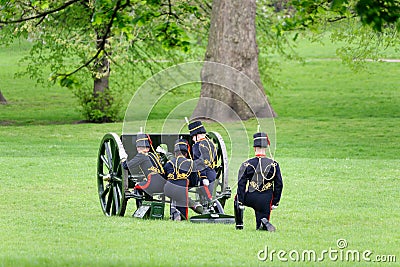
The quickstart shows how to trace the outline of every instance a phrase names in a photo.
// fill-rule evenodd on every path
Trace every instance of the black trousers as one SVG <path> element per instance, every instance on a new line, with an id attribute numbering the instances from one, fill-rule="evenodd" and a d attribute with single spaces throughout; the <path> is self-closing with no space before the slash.
<path id="1" fill-rule="evenodd" d="M 166 196 L 175 201 L 176 205 L 176 209 L 186 218 L 184 219 L 188 219 L 188 190 L 189 180 L 187 179 L 183 179 L 181 180 L 168 180 L 165 185 L 164 188 L 164 192 Z"/>
<path id="2" fill-rule="evenodd" d="M 208 167 L 200 172 L 201 178 L 207 178 L 209 180 L 209 184 L 208 186 L 204 186 L 202 180 L 200 182 L 200 195 L 207 200 L 207 201 L 212 200 L 213 190 L 214 190 L 215 182 L 217 174 L 215 170 L 210 168 L 211 167 Z"/>
<path id="3" fill-rule="evenodd" d="M 261 224 L 261 219 L 266 217 L 269 222 L 271 210 L 273 195 L 273 194 L 272 190 L 267 190 L 263 192 L 254 191 L 254 192 L 245 192 L 244 203 L 242 203 L 246 206 L 253 208 L 255 212 L 256 222 L 256 228 L 258 228 Z"/>

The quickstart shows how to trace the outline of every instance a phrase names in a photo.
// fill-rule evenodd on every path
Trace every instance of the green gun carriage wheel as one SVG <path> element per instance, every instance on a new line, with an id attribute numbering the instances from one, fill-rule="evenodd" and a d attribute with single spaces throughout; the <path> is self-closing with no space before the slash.
<path id="1" fill-rule="evenodd" d="M 115 215 L 124 216 L 127 204 L 127 200 L 125 197 L 125 186 L 124 171 L 121 165 L 119 155 L 119 150 L 123 148 L 122 143 L 118 135 L 114 133 L 107 133 L 102 139 L 99 150 L 97 168 L 97 174 L 98 192 L 101 206 L 103 211 L 106 216 L 113 216 Z"/>
<path id="2" fill-rule="evenodd" d="M 217 151 L 216 162 L 216 166 L 213 168 L 217 171 L 217 176 L 216 183 L 214 187 L 213 198 L 218 198 L 220 203 L 224 208 L 226 199 L 231 198 L 231 191 L 228 182 L 228 156 L 225 143 L 221 135 L 217 132 L 210 132 L 206 134 L 213 142 L 216 146 Z"/>

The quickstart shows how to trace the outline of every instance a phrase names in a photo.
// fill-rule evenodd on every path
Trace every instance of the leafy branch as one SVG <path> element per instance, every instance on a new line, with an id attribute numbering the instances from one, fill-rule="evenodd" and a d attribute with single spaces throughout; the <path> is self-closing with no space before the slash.
<path id="1" fill-rule="evenodd" d="M 82 0 L 72 0 L 70 1 L 65 3 L 57 8 L 51 9 L 47 11 L 40 13 L 39 13 L 36 15 L 24 18 L 23 19 L 23 14 L 20 19 L 10 20 L 6 20 L 4 21 L 0 20 L 0 24 L 14 24 L 29 21 L 37 19 L 42 19 L 39 21 L 43 21 L 45 17 L 49 15 L 65 9 L 71 5 Z"/>

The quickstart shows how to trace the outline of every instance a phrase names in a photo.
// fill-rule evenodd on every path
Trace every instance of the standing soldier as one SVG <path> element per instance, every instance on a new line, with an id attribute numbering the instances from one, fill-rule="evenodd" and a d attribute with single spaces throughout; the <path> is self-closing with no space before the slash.
<path id="1" fill-rule="evenodd" d="M 190 122 L 188 126 L 191 138 L 195 142 L 192 147 L 193 153 L 193 159 L 200 170 L 200 185 L 203 186 L 203 193 L 204 197 L 206 197 L 208 201 L 212 200 L 212 195 L 217 174 L 214 169 L 216 161 L 217 151 L 215 146 L 213 142 L 206 137 L 206 131 L 204 127 L 200 121 Z"/>
<path id="2" fill-rule="evenodd" d="M 164 188 L 164 192 L 171 200 L 171 210 L 170 208 L 171 219 L 180 221 L 181 219 L 188 220 L 188 208 L 189 204 L 188 189 L 190 180 L 198 180 L 198 172 L 195 168 L 193 161 L 187 158 L 189 152 L 187 140 L 179 139 L 175 142 L 174 149 L 175 157 L 168 161 L 164 167 L 167 180 Z"/>
<path id="3" fill-rule="evenodd" d="M 268 137 L 265 133 L 259 132 L 253 135 L 254 141 L 254 145 L 255 157 L 249 159 L 242 164 L 239 170 L 237 194 L 234 201 L 234 209 L 236 224 L 236 229 L 243 229 L 243 217 L 244 205 L 253 208 L 255 212 L 256 222 L 256 229 L 260 230 L 275 231 L 275 227 L 269 222 L 271 210 L 278 207 L 283 187 L 283 183 L 279 166 L 277 162 L 272 159 L 266 157 L 266 149 L 270 144 Z"/>
<path id="4" fill-rule="evenodd" d="M 157 155 L 150 151 L 151 144 L 151 140 L 148 135 L 140 132 L 137 136 L 136 143 L 137 153 L 134 158 L 127 162 L 126 157 L 121 159 L 122 165 L 124 169 L 129 169 L 131 173 L 138 173 L 142 172 L 146 178 L 144 181 L 140 182 L 135 185 L 133 195 L 137 198 L 143 198 L 142 191 L 144 191 L 150 196 L 155 193 L 162 193 L 166 180 L 163 178 L 164 170 L 161 164 Z"/>

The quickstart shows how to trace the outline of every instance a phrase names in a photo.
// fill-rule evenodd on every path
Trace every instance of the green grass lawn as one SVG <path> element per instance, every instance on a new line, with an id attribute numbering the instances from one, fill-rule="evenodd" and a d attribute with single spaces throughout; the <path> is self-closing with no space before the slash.
<path id="1" fill-rule="evenodd" d="M 96 175 L 97 152 L 102 136 L 107 132 L 122 133 L 122 123 L 104 124 L 74 124 L 83 119 L 78 112 L 72 95 L 68 90 L 56 87 L 48 88 L 35 88 L 33 82 L 27 79 L 15 79 L 12 75 L 19 67 L 15 64 L 24 47 L 0 50 L 0 89 L 11 104 L 0 107 L 0 193 L 0 266 L 284 266 L 291 264 L 314 266 L 365 266 L 375 263 L 362 261 L 331 260 L 326 253 L 322 262 L 304 261 L 295 262 L 289 257 L 307 250 L 314 250 L 319 258 L 324 250 L 338 250 L 338 255 L 349 250 L 372 251 L 370 258 L 375 261 L 376 256 L 395 255 L 397 262 L 386 264 L 396 266 L 400 262 L 399 199 L 400 155 L 400 77 L 400 63 L 367 63 L 367 72 L 353 73 L 339 61 L 312 60 L 302 64 L 284 62 L 280 78 L 288 86 L 284 89 L 275 89 L 270 99 L 279 116 L 275 121 L 277 141 L 276 160 L 280 163 L 285 184 L 281 205 L 272 213 L 271 222 L 279 229 L 274 233 L 255 231 L 255 220 L 251 209 L 245 209 L 245 229 L 237 232 L 232 225 L 194 224 L 188 222 L 154 221 L 134 219 L 130 216 L 135 208 L 129 202 L 126 217 L 104 217 L 97 194 Z M 230 183 L 234 189 L 239 163 L 248 155 L 245 150 L 242 157 L 231 158 Z M 272 260 L 262 261 L 258 259 L 266 248 L 276 251 Z M 334 57 L 333 51 L 318 46 L 320 58 Z M 336 241 L 344 238 L 349 245 L 344 249 L 338 249 Z M 228 200 L 226 212 L 233 215 L 232 200 Z M 277 255 L 280 250 L 287 253 L 281 256 L 289 262 L 279 260 Z M 246 126 L 255 128 L 250 121 Z"/>
<path id="2" fill-rule="evenodd" d="M 20 78 L 15 77 L 15 72 L 23 70 L 27 66 L 19 62 L 21 57 L 28 54 L 29 50 L 29 44 L 25 42 L 21 42 L 8 47 L 1 47 L 0 52 L 0 89 L 7 100 L 9 105 L 0 107 L 0 125 L 16 125 L 39 124 L 60 124 L 76 122 L 83 120 L 78 110 L 77 101 L 70 90 L 55 85 L 48 87 L 41 85 L 36 85 L 35 81 L 26 77 Z"/>

